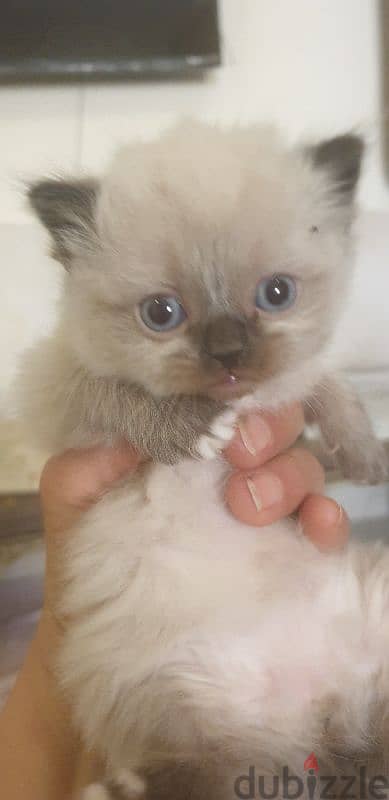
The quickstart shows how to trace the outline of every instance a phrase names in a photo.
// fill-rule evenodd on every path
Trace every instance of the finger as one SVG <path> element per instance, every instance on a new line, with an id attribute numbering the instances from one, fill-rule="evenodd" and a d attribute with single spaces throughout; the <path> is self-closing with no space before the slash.
<path id="1" fill-rule="evenodd" d="M 305 535 L 315 544 L 317 548 L 323 551 L 339 550 L 343 548 L 348 541 L 350 530 L 350 525 L 348 517 L 343 508 L 330 498 L 318 495 L 309 495 L 304 501 L 299 512 L 299 519 Z"/>
<path id="2" fill-rule="evenodd" d="M 234 473 L 227 482 L 225 498 L 228 506 L 233 514 L 241 521 L 254 526 L 264 526 L 293 513 L 299 507 L 306 496 L 313 493 L 320 493 L 324 486 L 324 472 L 319 463 L 310 452 L 299 448 L 293 448 L 288 452 L 276 457 L 263 468 L 244 473 L 240 472 Z"/>
<path id="3" fill-rule="evenodd" d="M 112 447 L 101 445 L 87 449 L 69 450 L 48 460 L 42 474 L 40 485 L 41 500 L 45 527 L 49 532 L 67 530 L 81 512 L 97 502 L 106 491 L 119 480 L 136 468 L 139 462 L 139 456 L 127 442 L 123 441 Z"/>
<path id="4" fill-rule="evenodd" d="M 260 413 L 256 412 L 239 421 L 236 435 L 225 452 L 225 456 L 230 463 L 238 469 L 243 470 L 252 469 L 261 465 L 292 446 L 304 429 L 304 419 L 301 404 L 293 404 L 276 415 L 268 413 Z"/>

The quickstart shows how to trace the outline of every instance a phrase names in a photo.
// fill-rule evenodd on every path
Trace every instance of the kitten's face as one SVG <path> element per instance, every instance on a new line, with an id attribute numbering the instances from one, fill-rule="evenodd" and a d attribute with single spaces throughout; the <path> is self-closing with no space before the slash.
<path id="1" fill-rule="evenodd" d="M 96 195 L 96 204 L 87 214 L 93 232 L 86 247 L 74 233 L 74 214 L 69 224 L 72 239 L 64 260 L 71 261 L 65 304 L 68 333 L 83 362 L 95 373 L 141 384 L 155 395 L 202 394 L 224 399 L 252 392 L 257 386 L 283 371 L 297 371 L 305 361 L 315 359 L 331 335 L 348 279 L 347 254 L 351 196 L 340 202 L 326 172 L 313 166 L 312 157 L 284 151 L 268 132 L 254 131 L 223 133 L 204 127 L 178 130 L 154 145 L 136 146 L 120 154 Z M 56 250 L 67 246 L 62 225 Z"/>

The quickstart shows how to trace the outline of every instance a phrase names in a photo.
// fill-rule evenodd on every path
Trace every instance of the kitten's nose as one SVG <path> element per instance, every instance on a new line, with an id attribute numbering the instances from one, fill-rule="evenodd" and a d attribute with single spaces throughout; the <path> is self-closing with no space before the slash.
<path id="1" fill-rule="evenodd" d="M 238 316 L 220 315 L 209 322 L 205 329 L 204 338 L 204 350 L 207 355 L 220 362 L 226 369 L 230 369 L 239 365 L 248 348 L 248 339 L 247 326 L 244 319 Z"/>

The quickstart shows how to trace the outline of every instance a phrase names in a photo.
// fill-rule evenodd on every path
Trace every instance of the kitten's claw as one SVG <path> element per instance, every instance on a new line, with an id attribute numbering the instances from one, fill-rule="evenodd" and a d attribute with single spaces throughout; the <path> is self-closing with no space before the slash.
<path id="1" fill-rule="evenodd" d="M 236 412 L 228 410 L 219 415 L 215 420 L 210 427 L 209 433 L 200 437 L 196 447 L 197 453 L 200 458 L 206 460 L 211 460 L 218 456 L 221 452 L 233 438 L 235 434 L 235 428 L 237 417 Z"/>

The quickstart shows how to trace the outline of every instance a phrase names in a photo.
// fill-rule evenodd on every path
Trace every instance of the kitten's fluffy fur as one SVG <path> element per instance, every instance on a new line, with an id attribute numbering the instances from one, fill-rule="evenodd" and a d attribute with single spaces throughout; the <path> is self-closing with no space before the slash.
<path id="1" fill-rule="evenodd" d="M 354 192 L 363 148 L 359 138 L 347 135 L 311 148 L 287 149 L 272 129 L 227 130 L 187 124 L 167 133 L 158 143 L 133 145 L 120 152 L 103 181 L 42 181 L 31 188 L 30 201 L 52 235 L 54 253 L 68 270 L 57 333 L 26 356 L 23 369 L 25 415 L 39 441 L 54 450 L 124 435 L 154 460 L 85 515 L 64 556 L 65 586 L 59 612 L 68 621 L 58 668 L 83 736 L 104 757 L 109 792 L 140 796 L 145 778 L 147 798 L 234 798 L 234 778 L 254 763 L 260 775 L 277 773 L 284 764 L 301 773 L 304 759 L 313 749 L 325 768 L 353 770 L 358 757 L 381 763 L 389 723 L 386 613 L 389 601 L 389 556 L 385 550 L 352 546 L 344 553 L 323 557 L 301 535 L 294 521 L 285 521 L 258 532 L 233 520 L 220 501 L 226 465 L 214 455 L 232 433 L 237 412 L 250 406 L 275 409 L 295 399 L 307 401 L 345 472 L 370 481 L 382 478 L 387 467 L 364 412 L 350 390 L 330 374 L 326 348 L 346 298 L 350 274 Z M 139 319 L 138 306 L 145 296 L 177 292 L 189 316 L 185 324 L 169 335 L 150 334 Z M 255 286 L 264 275 L 282 272 L 297 279 L 297 303 L 289 311 L 266 315 L 254 309 Z M 234 359 L 242 397 L 217 389 L 225 357 Z M 102 796 L 103 788 L 94 787 L 89 796 Z"/>

